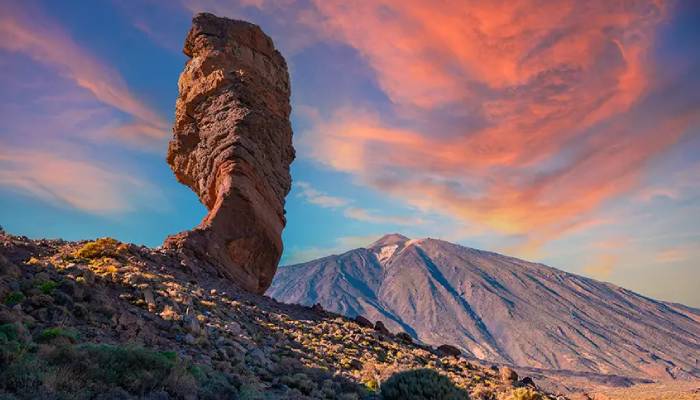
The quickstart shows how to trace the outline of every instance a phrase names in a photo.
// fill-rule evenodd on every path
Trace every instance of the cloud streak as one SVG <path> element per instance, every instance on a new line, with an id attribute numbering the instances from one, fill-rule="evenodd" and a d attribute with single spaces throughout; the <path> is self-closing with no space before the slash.
<path id="1" fill-rule="evenodd" d="M 336 208 L 348 205 L 350 201 L 346 199 L 329 195 L 322 192 L 313 187 L 309 182 L 300 181 L 293 183 L 299 190 L 299 196 L 305 199 L 309 203 L 326 208 Z"/>
<path id="2" fill-rule="evenodd" d="M 127 212 L 147 204 L 164 204 L 165 200 L 156 188 L 144 181 L 121 173 L 117 173 L 92 161 L 73 156 L 69 158 L 57 156 L 55 152 L 36 150 L 25 150 L 4 145 L 0 149 L 0 185 L 43 200 L 57 206 L 73 208 L 99 215 Z"/>
<path id="3" fill-rule="evenodd" d="M 352 200 L 329 195 L 317 189 L 307 182 L 301 181 L 293 183 L 298 190 L 298 196 L 303 198 L 307 202 L 324 208 L 337 209 L 342 209 L 345 217 L 360 221 L 376 224 L 411 225 L 423 224 L 423 220 L 419 218 L 408 218 L 400 216 L 389 216 L 383 215 L 375 211 L 351 205 L 353 202 Z"/>
<path id="4" fill-rule="evenodd" d="M 0 32 L 4 39 L 0 45 L 1 50 L 25 54 L 35 61 L 51 68 L 54 72 L 71 81 L 77 86 L 89 92 L 99 101 L 129 115 L 133 119 L 112 132 L 117 136 L 128 140 L 139 136 L 150 140 L 159 140 L 168 136 L 169 124 L 160 115 L 139 99 L 130 90 L 119 73 L 79 46 L 53 21 L 31 6 L 19 5 L 19 3 L 3 2 L 0 6 Z"/>
<path id="5" fill-rule="evenodd" d="M 697 119 L 697 111 L 687 111 L 691 100 L 684 93 L 680 104 L 663 106 L 664 96 L 652 97 L 663 90 L 655 85 L 649 54 L 657 27 L 664 21 L 668 8 L 664 2 L 640 1 L 632 4 L 615 2 L 551 2 L 517 1 L 512 8 L 491 2 L 446 1 L 441 7 L 428 7 L 420 1 L 391 1 L 352 3 L 329 0 L 314 3 L 323 19 L 321 26 L 327 36 L 355 47 L 376 73 L 378 84 L 393 102 L 393 114 L 377 114 L 358 104 L 314 120 L 315 127 L 299 141 L 313 158 L 334 169 L 354 174 L 360 181 L 423 209 L 451 215 L 467 223 L 475 223 L 505 234 L 525 236 L 527 247 L 534 247 L 591 224 L 595 211 L 607 201 L 631 191 L 640 181 L 648 162 L 671 147 Z"/>

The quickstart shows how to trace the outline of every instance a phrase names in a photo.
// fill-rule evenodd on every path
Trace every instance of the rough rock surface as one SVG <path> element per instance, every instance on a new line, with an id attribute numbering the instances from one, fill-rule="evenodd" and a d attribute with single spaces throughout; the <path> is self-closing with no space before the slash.
<path id="1" fill-rule="evenodd" d="M 255 24 L 202 13 L 195 16 L 183 50 L 190 59 L 180 77 L 173 138 L 169 145 L 167 160 L 179 181 L 193 189 L 209 212 L 197 228 L 170 237 L 164 242 L 165 247 L 181 249 L 213 263 L 220 273 L 250 292 L 262 293 L 269 287 L 282 252 L 281 232 L 285 225 L 284 203 L 291 186 L 289 166 L 295 156 L 290 120 L 290 84 L 285 60 L 275 48 L 271 39 Z"/>

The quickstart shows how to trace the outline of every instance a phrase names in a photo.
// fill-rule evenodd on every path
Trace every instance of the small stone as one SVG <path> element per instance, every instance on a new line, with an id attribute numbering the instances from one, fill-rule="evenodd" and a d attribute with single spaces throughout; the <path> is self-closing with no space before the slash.
<path id="1" fill-rule="evenodd" d="M 226 325 L 226 330 L 227 330 L 234 335 L 239 335 L 243 333 L 240 324 L 234 321 L 232 321 L 227 324 Z"/>
<path id="2" fill-rule="evenodd" d="M 191 345 L 195 343 L 196 341 L 196 340 L 193 335 L 192 335 L 188 333 L 184 336 L 184 340 L 186 343 Z"/>
<path id="3" fill-rule="evenodd" d="M 194 335 L 197 336 L 201 335 L 202 332 L 201 327 L 197 318 L 191 315 L 187 315 L 183 320 L 183 325 L 185 329 L 185 330 Z"/>
<path id="4" fill-rule="evenodd" d="M 153 292 L 151 288 L 148 288 L 143 291 L 144 301 L 146 302 L 148 309 L 150 312 L 154 312 L 157 308 L 157 307 Z"/>

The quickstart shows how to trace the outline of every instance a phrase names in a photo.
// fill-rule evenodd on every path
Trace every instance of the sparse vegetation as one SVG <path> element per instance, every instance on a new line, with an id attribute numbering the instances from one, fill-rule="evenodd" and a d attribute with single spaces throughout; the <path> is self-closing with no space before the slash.
<path id="1" fill-rule="evenodd" d="M 0 314 L 0 399 L 20 400 L 38 398 L 67 399 L 161 399 L 297 399 L 356 400 L 382 397 L 392 399 L 392 389 L 408 400 L 435 397 L 465 399 L 467 392 L 482 384 L 494 395 L 481 400 L 504 400 L 511 392 L 513 384 L 501 382 L 496 371 L 469 364 L 457 357 L 446 357 L 389 333 L 381 333 L 325 311 L 310 323 L 308 307 L 276 305 L 217 282 L 215 286 L 193 279 L 180 260 L 165 252 L 127 246 L 109 239 L 87 243 L 43 241 L 39 247 L 30 239 L 14 237 L 5 242 L 23 249 L 1 265 L 21 267 L 0 269 Z M 419 382 L 427 392 L 404 397 L 402 384 Z M 401 372 L 430 367 L 428 379 Z"/>
<path id="2" fill-rule="evenodd" d="M 37 286 L 37 287 L 41 292 L 45 294 L 50 295 L 58 285 L 57 283 L 51 280 L 46 280 L 48 281 L 40 282 Z"/>
<path id="3" fill-rule="evenodd" d="M 11 307 L 22 302 L 25 298 L 24 294 L 22 292 L 18 291 L 12 291 L 6 296 L 4 300 L 4 304 Z"/>
<path id="4" fill-rule="evenodd" d="M 77 333 L 75 331 L 58 327 L 53 327 L 45 329 L 41 332 L 37 338 L 37 341 L 42 343 L 49 342 L 56 339 L 61 338 L 65 338 L 72 342 L 76 341 L 78 337 Z"/>
<path id="5" fill-rule="evenodd" d="M 468 394 L 463 390 L 454 385 L 448 378 L 431 369 L 416 369 L 395 374 L 381 385 L 381 395 L 383 400 L 426 400 L 433 399 L 456 400 L 468 399 Z"/>
<path id="6" fill-rule="evenodd" d="M 116 239 L 105 237 L 107 238 L 101 238 L 85 244 L 74 253 L 74 257 L 85 259 L 96 259 L 104 257 L 117 257 L 124 249 Z"/>
<path id="7" fill-rule="evenodd" d="M 207 367 L 197 366 L 181 359 L 173 352 L 161 352 L 138 347 L 129 347 L 100 344 L 88 344 L 55 346 L 39 351 L 36 345 L 19 341 L 17 333 L 12 324 L 0 325 L 0 398 L 4 392 L 13 393 L 20 399 L 44 398 L 87 399 L 102 393 L 124 393 L 120 398 L 140 397 L 160 393 L 177 398 L 196 398 L 203 399 L 236 398 L 237 389 L 227 378 Z M 66 332 L 55 330 L 41 332 L 42 336 L 55 337 Z"/>
<path id="8" fill-rule="evenodd" d="M 531 388 L 517 388 L 513 390 L 513 391 L 507 399 L 508 400 L 541 400 L 544 398 L 539 393 L 535 391 Z"/>

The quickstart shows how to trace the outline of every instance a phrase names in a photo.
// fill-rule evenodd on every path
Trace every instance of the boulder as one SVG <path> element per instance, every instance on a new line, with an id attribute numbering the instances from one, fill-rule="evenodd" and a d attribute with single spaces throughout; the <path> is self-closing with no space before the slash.
<path id="1" fill-rule="evenodd" d="M 357 315 L 354 319 L 355 322 L 360 326 L 366 328 L 372 328 L 375 326 L 368 319 L 360 315 Z"/>
<path id="2" fill-rule="evenodd" d="M 530 377 L 525 377 L 518 381 L 518 382 L 517 386 L 524 387 L 528 387 L 537 388 L 532 378 Z"/>
<path id="3" fill-rule="evenodd" d="M 290 85 L 286 62 L 270 39 L 257 25 L 203 13 L 193 17 L 193 24 L 184 44 L 184 53 L 189 57 L 178 83 L 179 93 L 172 139 L 169 144 L 167 160 L 177 179 L 195 192 L 209 212 L 195 229 L 177 234 L 166 239 L 164 246 L 208 261 L 225 277 L 251 292 L 263 293 L 270 285 L 282 252 L 281 234 L 286 222 L 284 208 L 285 198 L 291 187 L 289 167 L 295 156 L 290 119 Z"/>
<path id="4" fill-rule="evenodd" d="M 441 345 L 437 348 L 438 355 L 439 354 L 444 357 L 449 356 L 457 357 L 461 355 L 461 351 L 457 348 L 453 346 L 445 344 Z"/>
<path id="5" fill-rule="evenodd" d="M 413 340 L 409 333 L 404 332 L 400 332 L 396 334 L 396 337 L 403 342 L 407 344 L 412 344 L 413 342 Z"/>
<path id="6" fill-rule="evenodd" d="M 374 329 L 378 332 L 385 335 L 390 335 L 390 331 L 386 328 L 382 321 L 376 321 L 375 326 L 374 324 Z"/>

